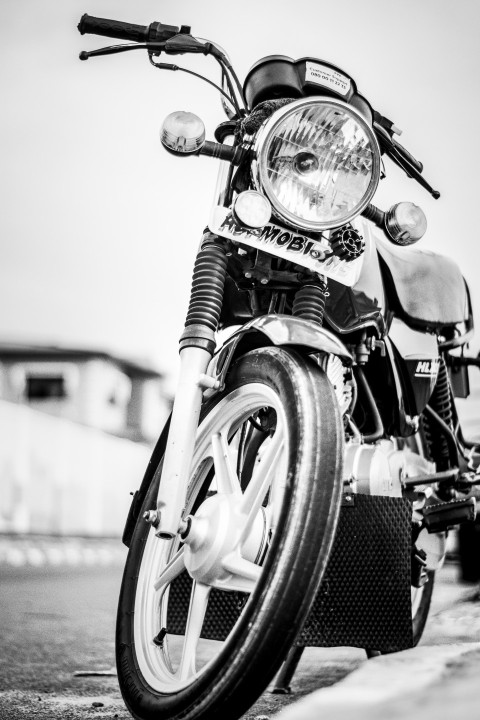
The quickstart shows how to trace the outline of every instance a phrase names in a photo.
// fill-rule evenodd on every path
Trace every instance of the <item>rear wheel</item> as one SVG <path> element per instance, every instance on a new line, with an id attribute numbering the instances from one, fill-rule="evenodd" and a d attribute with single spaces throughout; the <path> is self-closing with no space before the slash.
<path id="1" fill-rule="evenodd" d="M 435 575 L 435 571 L 429 570 L 427 573 L 427 582 L 419 588 L 413 587 L 411 592 L 412 598 L 412 625 L 414 646 L 418 644 L 422 636 L 428 618 L 434 586 Z"/>
<path id="2" fill-rule="evenodd" d="M 189 516 L 187 533 L 171 541 L 159 539 L 145 522 L 139 520 L 133 536 L 122 583 L 117 624 L 117 662 L 119 681 L 124 698 L 134 717 L 194 720 L 237 718 L 252 704 L 272 678 L 291 645 L 307 613 L 327 561 L 337 521 L 342 477 L 343 428 L 334 392 L 322 369 L 307 359 L 279 348 L 267 348 L 246 354 L 231 368 L 226 389 L 204 408 L 197 436 L 185 514 Z M 157 471 L 142 508 L 147 511 L 155 506 L 159 475 Z"/>
<path id="3" fill-rule="evenodd" d="M 415 647 L 419 642 L 423 634 L 430 610 L 435 578 L 435 569 L 430 569 L 426 571 L 426 582 L 420 587 L 416 587 L 412 585 L 411 591 L 413 640 Z M 422 457 L 429 461 L 430 456 L 422 422 L 419 430 L 414 437 L 409 438 L 409 445 L 411 450 L 417 453 Z M 414 519 L 418 520 L 421 519 L 421 514 Z M 420 536 L 420 548 L 422 544 Z M 422 534 L 427 533 L 424 530 Z M 414 509 L 415 516 L 417 514 Z"/>
<path id="4" fill-rule="evenodd" d="M 419 588 L 415 585 L 411 584 L 411 608 L 413 645 L 415 646 L 420 642 L 429 614 L 433 591 L 435 578 L 435 570 L 431 569 L 426 571 L 426 581 Z M 406 439 L 401 441 L 406 449 L 426 459 L 428 456 L 423 430 L 422 428 L 416 434 Z M 421 510 L 425 500 L 416 500 L 412 498 L 413 504 L 413 519 L 416 523 L 421 519 Z M 383 654 L 379 650 L 366 649 L 367 656 L 370 658 Z M 413 471 L 413 475 L 421 473 L 419 469 Z"/>

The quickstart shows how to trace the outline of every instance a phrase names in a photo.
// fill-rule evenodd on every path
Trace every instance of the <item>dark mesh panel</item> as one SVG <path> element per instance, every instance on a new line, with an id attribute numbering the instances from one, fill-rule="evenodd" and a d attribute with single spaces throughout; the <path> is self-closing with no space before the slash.
<path id="1" fill-rule="evenodd" d="M 325 574 L 298 641 L 298 645 L 315 646 L 353 646 L 388 651 L 404 649 L 413 645 L 411 614 L 411 504 L 405 499 L 354 495 L 354 507 L 343 506 L 333 549 Z"/>

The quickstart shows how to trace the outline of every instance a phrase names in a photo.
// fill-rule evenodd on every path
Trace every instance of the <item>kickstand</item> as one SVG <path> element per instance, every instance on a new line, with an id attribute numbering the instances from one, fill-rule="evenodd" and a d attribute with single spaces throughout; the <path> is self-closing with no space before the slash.
<path id="1" fill-rule="evenodd" d="M 368 648 L 365 648 L 365 651 L 367 655 L 367 658 L 370 659 L 376 657 L 381 656 L 381 651 Z"/>
<path id="2" fill-rule="evenodd" d="M 290 650 L 275 680 L 275 684 L 271 691 L 274 694 L 290 694 L 291 692 L 290 682 L 294 674 L 305 648 L 302 646 L 293 646 Z"/>

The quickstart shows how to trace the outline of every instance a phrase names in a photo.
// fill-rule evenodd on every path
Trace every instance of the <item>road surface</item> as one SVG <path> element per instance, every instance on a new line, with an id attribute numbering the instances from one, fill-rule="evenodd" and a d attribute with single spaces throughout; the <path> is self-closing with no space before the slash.
<path id="1" fill-rule="evenodd" d="M 53 563 L 54 555 L 42 561 L 34 553 L 23 557 L 16 550 L 8 562 L 0 557 L 0 641 L 2 650 L 0 660 L 0 719 L 77 720 L 88 718 L 131 720 L 121 698 L 113 671 L 115 609 L 121 577 L 121 552 L 84 556 L 57 557 Z M 434 597 L 434 605 L 423 643 L 435 666 L 435 649 L 461 643 L 473 648 L 480 639 L 480 599 L 471 601 L 477 591 L 470 586 L 460 586 L 456 581 L 456 568 L 450 564 L 441 573 Z M 349 648 L 306 650 L 293 683 L 294 694 L 290 696 L 271 695 L 267 691 L 243 719 L 271 717 L 291 703 L 319 688 L 328 688 L 350 675 L 351 682 L 364 667 L 374 667 L 361 650 Z M 462 670 L 461 677 L 474 673 L 473 665 L 480 664 L 478 655 Z M 464 682 L 453 673 L 452 692 Z M 81 675 L 82 671 L 107 671 L 107 675 Z M 409 706 L 401 717 L 411 717 L 413 709 Z M 322 713 L 323 720 L 342 714 Z M 400 661 L 409 669 L 408 656 Z M 478 716 L 474 706 L 469 715 Z M 369 718 L 375 715 L 370 707 Z M 480 675 L 477 665 L 476 678 Z"/>

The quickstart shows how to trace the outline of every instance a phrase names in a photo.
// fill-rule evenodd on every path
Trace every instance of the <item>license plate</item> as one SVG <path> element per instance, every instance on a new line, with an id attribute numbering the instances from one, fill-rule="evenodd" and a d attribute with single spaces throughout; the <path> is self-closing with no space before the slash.
<path id="1" fill-rule="evenodd" d="M 362 264 L 362 257 L 347 262 L 333 255 L 328 242 L 310 238 L 270 223 L 260 229 L 248 229 L 237 224 L 229 208 L 218 206 L 213 209 L 209 224 L 211 232 L 239 243 L 281 258 L 331 278 L 346 286 L 353 286 L 358 280 Z"/>

